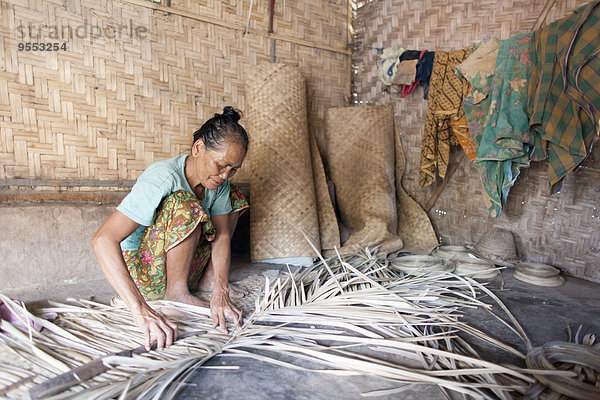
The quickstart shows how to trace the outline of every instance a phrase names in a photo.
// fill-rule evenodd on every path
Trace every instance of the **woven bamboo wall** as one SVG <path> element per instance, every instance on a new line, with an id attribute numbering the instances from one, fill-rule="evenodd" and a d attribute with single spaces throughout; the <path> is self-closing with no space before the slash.
<path id="1" fill-rule="evenodd" d="M 269 20 L 268 1 L 254 1 L 250 11 L 251 0 L 172 0 L 169 8 L 145 0 L 1 0 L 0 13 L 0 189 L 14 191 L 29 187 L 35 189 L 77 191 L 99 186 L 125 190 L 150 163 L 188 151 L 194 130 L 226 104 L 245 110 L 242 71 L 249 66 L 272 61 L 272 42 L 275 46 L 274 61 L 298 65 L 307 80 L 309 123 L 319 142 L 323 143 L 323 118 L 327 107 L 345 105 L 349 94 L 348 0 L 277 1 L 274 12 L 272 36 L 267 35 Z M 39 52 L 18 51 L 18 44 L 25 41 L 66 42 L 67 50 Z M 24 40 L 18 26 L 34 26 L 33 37 L 42 29 L 40 40 L 32 39 L 26 31 Z M 65 26 L 73 29 L 76 37 L 56 40 L 56 26 L 62 36 Z M 92 38 L 93 25 L 110 31 Z M 249 181 L 245 167 L 238 177 L 239 182 Z M 78 38 L 76 28 L 88 25 L 87 34 L 82 27 Z"/>
<path id="2" fill-rule="evenodd" d="M 353 59 L 353 101 L 357 103 L 393 104 L 401 128 L 402 140 L 407 159 L 407 168 L 404 177 L 404 187 L 421 205 L 425 204 L 436 185 L 421 190 L 418 183 L 419 159 L 427 104 L 421 88 L 406 98 L 384 92 L 385 87 L 377 78 L 377 67 L 379 60 L 378 48 L 394 48 L 440 50 L 445 51 L 465 48 L 479 42 L 484 36 L 494 35 L 502 39 L 531 30 L 548 0 L 381 0 L 373 2 L 359 1 L 353 26 L 355 31 Z M 600 282 L 600 149 L 597 147 L 581 169 L 567 178 L 560 193 L 550 198 L 545 163 L 533 163 L 531 168 L 523 170 L 516 184 L 510 192 L 508 202 L 500 217 L 495 219 L 490 217 L 481 200 L 481 186 L 477 172 L 467 160 L 463 161 L 435 204 L 429 214 L 441 242 L 449 244 L 476 242 L 489 227 L 496 226 L 512 230 L 518 238 L 519 248 L 528 260 L 552 264 L 575 276 Z M 546 24 L 566 15 L 588 2 L 580 0 L 556 0 L 545 20 Z"/>

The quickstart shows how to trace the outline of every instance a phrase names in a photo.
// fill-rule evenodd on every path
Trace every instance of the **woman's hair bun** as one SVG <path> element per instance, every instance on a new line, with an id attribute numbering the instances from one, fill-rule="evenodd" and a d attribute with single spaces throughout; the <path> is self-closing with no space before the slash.
<path id="1" fill-rule="evenodd" d="M 215 113 L 213 117 L 206 121 L 199 129 L 194 132 L 194 143 L 198 140 L 202 140 L 207 149 L 216 149 L 221 147 L 226 140 L 232 140 L 242 145 L 247 149 L 249 141 L 248 136 L 244 128 L 238 122 L 241 117 L 241 112 L 230 106 L 225 106 L 222 114 Z"/>
<path id="2" fill-rule="evenodd" d="M 240 113 L 232 107 L 230 106 L 226 106 L 223 110 L 222 116 L 228 118 L 232 119 L 235 122 L 239 121 L 240 117 Z"/>

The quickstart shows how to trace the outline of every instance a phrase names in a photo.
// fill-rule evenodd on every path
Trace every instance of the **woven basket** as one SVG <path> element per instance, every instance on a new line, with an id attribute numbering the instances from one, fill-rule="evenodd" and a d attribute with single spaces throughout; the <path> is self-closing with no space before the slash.
<path id="1" fill-rule="evenodd" d="M 403 242 L 397 234 L 397 225 L 395 173 L 394 126 L 393 113 L 391 107 L 375 106 L 330 108 L 326 115 L 326 142 L 327 160 L 332 180 L 335 184 L 336 198 L 340 213 L 341 221 L 352 231 L 348 240 L 343 244 L 342 251 L 355 251 L 357 247 L 378 247 L 379 252 L 387 254 L 399 250 L 403 247 Z"/>
<path id="2" fill-rule="evenodd" d="M 552 287 L 561 286 L 566 281 L 560 274 L 560 270 L 552 266 L 545 264 L 529 262 L 519 262 L 516 266 L 513 274 L 514 278 L 524 282 L 539 286 Z"/>
<path id="3" fill-rule="evenodd" d="M 560 275 L 560 270 L 552 266 L 545 264 L 530 262 L 520 262 L 515 265 L 516 270 L 523 274 L 532 276 L 540 278 L 551 278 Z"/>
<path id="4" fill-rule="evenodd" d="M 565 278 L 559 275 L 551 278 L 538 278 L 523 274 L 516 270 L 515 270 L 513 275 L 515 279 L 519 280 L 523 282 L 538 286 L 549 287 L 557 287 L 563 285 L 565 282 Z"/>
<path id="5" fill-rule="evenodd" d="M 466 255 L 468 251 L 466 247 L 458 245 L 443 245 L 437 247 L 432 253 L 432 255 L 448 259 L 461 255 Z"/>
<path id="6" fill-rule="evenodd" d="M 431 274 L 441 272 L 453 272 L 455 269 L 455 265 L 453 261 L 446 259 L 430 255 L 410 255 L 390 259 L 390 264 L 391 268 L 400 270 L 408 274 L 413 275 Z"/>
<path id="7" fill-rule="evenodd" d="M 251 142 L 249 149 L 251 165 L 250 196 L 252 200 L 252 210 L 250 214 L 250 233 L 251 257 L 252 261 L 291 257 L 315 257 L 314 252 L 304 237 L 303 231 L 314 245 L 318 247 L 320 242 L 307 122 L 307 114 L 305 80 L 296 67 L 282 64 L 267 64 L 248 68 L 244 75 L 245 94 L 247 101 L 246 114 Z"/>
<path id="8" fill-rule="evenodd" d="M 466 245 L 467 249 L 479 257 L 486 259 L 497 265 L 509 267 L 514 267 L 515 263 L 519 261 L 515 239 L 512 232 L 508 230 L 499 228 L 492 228 L 484 234 L 478 242 L 474 245 Z"/>
<path id="9" fill-rule="evenodd" d="M 484 259 L 472 257 L 466 253 L 455 255 L 452 259 L 456 266 L 455 274 L 462 276 L 467 276 L 476 279 L 491 279 L 495 277 L 499 274 L 499 269 L 491 262 Z"/>

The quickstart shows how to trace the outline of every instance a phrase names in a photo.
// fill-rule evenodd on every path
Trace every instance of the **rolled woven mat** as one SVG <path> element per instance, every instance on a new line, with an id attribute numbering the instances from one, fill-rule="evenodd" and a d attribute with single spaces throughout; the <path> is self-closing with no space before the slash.
<path id="1" fill-rule="evenodd" d="M 406 166 L 406 161 L 401 140 L 401 136 L 398 123 L 394 120 L 395 124 L 395 172 L 396 200 L 398 221 L 397 234 L 403 241 L 403 250 L 418 254 L 426 254 L 431 252 L 438 244 L 437 237 L 432 224 L 427 214 L 415 200 L 410 197 L 402 185 L 402 180 Z"/>
<path id="2" fill-rule="evenodd" d="M 560 270 L 547 264 L 528 262 L 519 262 L 516 266 L 513 274 L 514 278 L 524 282 L 540 286 L 551 287 L 555 287 L 563 285 L 566 280 L 560 274 Z"/>
<path id="3" fill-rule="evenodd" d="M 394 119 L 391 107 L 383 106 L 361 106 L 353 107 L 329 108 L 326 115 L 326 144 L 327 160 L 332 180 L 335 184 L 336 198 L 341 220 L 351 231 L 350 237 L 342 246 L 342 252 L 354 252 L 359 247 L 378 247 L 379 253 L 388 254 L 403 248 L 403 242 L 397 234 L 397 221 L 395 176 Z"/>
<path id="4" fill-rule="evenodd" d="M 250 216 L 250 244 L 252 261 L 289 262 L 296 264 L 309 264 L 316 255 L 302 233 L 318 248 L 320 243 L 318 219 L 307 123 L 307 117 L 305 80 L 296 67 L 282 64 L 268 64 L 249 67 L 244 74 L 244 82 L 246 101 L 246 115 L 251 143 L 248 150 L 251 164 L 250 194 L 252 205 Z M 298 258 L 295 262 L 290 261 L 291 257 Z"/>
<path id="5" fill-rule="evenodd" d="M 407 256 L 402 256 L 393 258 L 389 258 L 391 268 L 397 269 L 411 275 L 431 274 L 437 272 L 453 272 L 455 268 L 454 261 L 430 255 L 409 255 Z"/>
<path id="6" fill-rule="evenodd" d="M 469 255 L 468 253 L 455 255 L 451 260 L 455 263 L 456 267 L 454 273 L 461 276 L 466 276 L 475 279 L 491 279 L 495 277 L 499 274 L 499 269 L 494 264 L 489 261 Z"/>
<path id="7" fill-rule="evenodd" d="M 340 232 L 337 219 L 328 188 L 325 172 L 315 136 L 309 133 L 313 176 L 315 188 L 317 210 L 319 225 L 320 242 L 322 253 L 327 253 L 331 251 L 335 248 L 340 248 Z"/>
<path id="8" fill-rule="evenodd" d="M 450 259 L 456 256 L 462 255 L 466 255 L 468 253 L 468 249 L 466 247 L 459 245 L 441 245 L 433 250 L 432 255 L 448 259 Z"/>

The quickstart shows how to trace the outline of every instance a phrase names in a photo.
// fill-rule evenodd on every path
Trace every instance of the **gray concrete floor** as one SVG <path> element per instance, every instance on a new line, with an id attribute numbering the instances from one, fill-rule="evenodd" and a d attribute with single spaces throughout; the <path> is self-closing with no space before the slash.
<path id="1" fill-rule="evenodd" d="M 293 370 L 249 359 L 219 356 L 212 359 L 206 366 L 239 366 L 238 370 L 200 368 L 191 375 L 178 397 L 184 399 L 218 399 L 235 398 L 256 399 L 359 399 L 363 392 L 393 387 L 390 383 L 382 379 L 355 377 L 338 377 L 316 373 Z M 571 326 L 574 332 L 582 325 L 582 334 L 590 332 L 600 335 L 600 285 L 568 276 L 563 286 L 555 288 L 540 287 L 521 282 L 512 278 L 512 270 L 506 269 L 488 285 L 516 316 L 535 347 L 554 340 L 567 340 L 567 326 Z M 76 284 L 56 286 L 30 293 L 4 293 L 24 300 L 34 307 L 48 299 L 63 301 L 68 298 L 92 299 L 106 304 L 115 293 L 103 279 Z M 525 351 L 519 340 L 506 328 L 486 312 L 478 310 L 470 310 L 464 314 L 464 320 L 516 346 Z M 232 264 L 231 279 L 235 281 L 251 274 L 262 274 L 282 269 L 278 265 L 249 263 L 244 257 L 237 257 Z M 436 387 L 421 385 L 409 386 L 401 395 L 378 396 L 379 399 L 444 399 Z M 475 344 L 484 358 L 497 362 L 508 361 L 519 364 L 519 360 L 512 359 L 503 352 L 493 350 L 483 344 Z"/>

